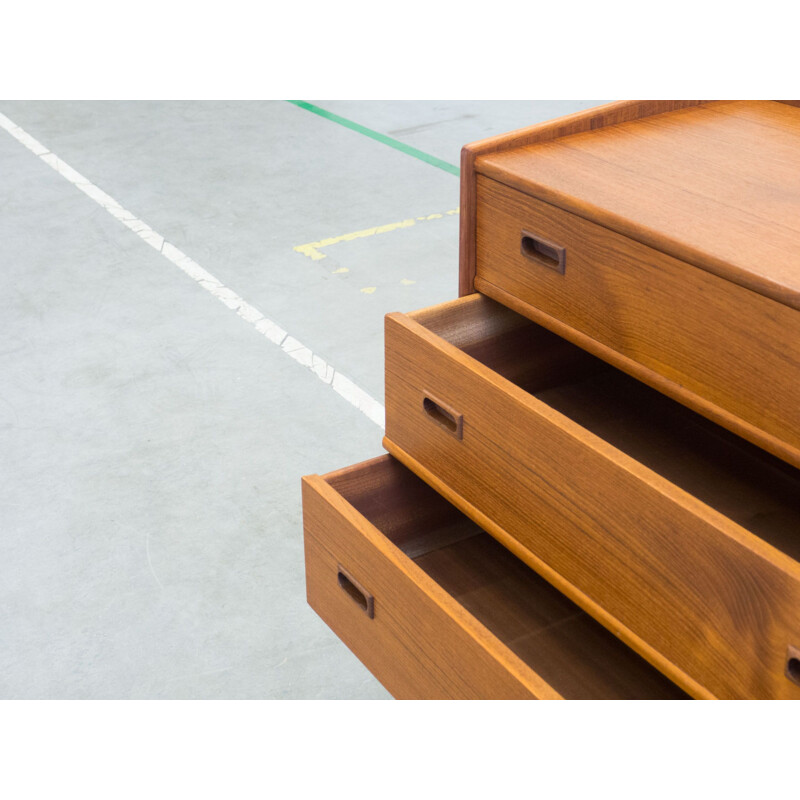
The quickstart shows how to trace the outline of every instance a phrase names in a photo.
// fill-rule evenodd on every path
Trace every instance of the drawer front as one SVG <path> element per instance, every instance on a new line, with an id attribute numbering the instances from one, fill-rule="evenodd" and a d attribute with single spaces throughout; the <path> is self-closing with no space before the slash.
<path id="1" fill-rule="evenodd" d="M 477 176 L 477 289 L 535 320 L 790 463 L 800 467 L 800 312 L 788 307 L 483 176 Z"/>
<path id="2" fill-rule="evenodd" d="M 800 575 L 797 562 L 502 377 L 407 316 L 392 313 L 386 319 L 386 448 L 573 600 L 696 697 L 800 697 L 800 687 L 785 676 L 787 648 L 800 642 Z M 462 306 L 486 300 L 474 294 L 447 305 L 450 317 Z M 539 358 L 545 369 L 553 369 L 546 358 Z M 448 417 L 459 420 L 457 432 Z"/>
<path id="3" fill-rule="evenodd" d="M 308 603 L 388 690 L 397 699 L 558 699 L 560 695 L 534 674 L 431 581 L 426 574 L 372 526 L 318 475 L 303 479 L 303 505 Z M 372 598 L 372 617 L 338 576 L 343 569 L 358 590 Z"/>

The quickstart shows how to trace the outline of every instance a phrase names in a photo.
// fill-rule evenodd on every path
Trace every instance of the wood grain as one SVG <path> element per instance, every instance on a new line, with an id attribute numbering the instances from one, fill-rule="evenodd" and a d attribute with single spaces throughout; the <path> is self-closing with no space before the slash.
<path id="1" fill-rule="evenodd" d="M 558 693 L 532 671 L 373 526 L 318 475 L 303 478 L 303 509 L 305 536 L 307 597 L 310 605 L 376 677 L 397 699 L 559 699 Z M 338 586 L 337 575 L 340 563 L 375 596 L 374 619 L 370 619 Z"/>
<path id="2" fill-rule="evenodd" d="M 303 483 L 308 597 L 317 612 L 395 696 L 410 698 L 682 698 L 686 695 L 488 536 L 395 460 L 386 456 L 323 477 L 309 476 Z M 373 620 L 340 588 L 336 579 L 340 564 L 375 598 Z M 411 538 L 401 508 L 414 518 L 418 540 Z M 430 540 L 427 547 L 419 544 L 424 536 Z M 461 535 L 452 535 L 453 527 L 461 528 Z M 407 552 L 417 552 L 414 562 Z"/>
<path id="3" fill-rule="evenodd" d="M 472 293 L 476 264 L 475 243 L 476 209 L 475 165 L 478 156 L 483 156 L 489 153 L 502 152 L 540 142 L 548 142 L 578 133 L 597 130 L 602 128 L 702 104 L 699 100 L 680 101 L 617 101 L 466 145 L 462 148 L 461 163 L 460 241 L 459 296 Z"/>
<path id="4" fill-rule="evenodd" d="M 510 305 L 547 326 L 552 320 L 558 332 L 717 422 L 796 465 L 800 465 L 800 314 L 794 309 L 728 281 L 483 176 L 478 176 L 477 284 L 482 292 Z M 567 248 L 567 267 L 564 276 L 531 263 L 519 251 L 520 229 L 529 228 Z"/>
<path id="5" fill-rule="evenodd" d="M 545 201 L 799 310 L 800 304 L 800 109 L 773 101 L 724 101 L 614 125 L 600 130 L 482 155 L 475 164 L 475 171 Z"/>
<path id="6" fill-rule="evenodd" d="M 683 699 L 687 695 L 544 580 L 490 536 L 484 532 L 449 546 L 435 549 L 416 559 L 416 563 L 457 601 L 564 697 L 570 699 Z"/>
<path id="7" fill-rule="evenodd" d="M 699 457 L 683 464 L 664 448 L 680 429 L 667 426 L 660 442 L 651 438 L 653 466 L 688 476 L 683 489 L 599 436 L 614 427 L 595 414 L 595 434 L 405 315 L 388 315 L 386 322 L 386 443 L 397 455 L 406 454 L 411 468 L 418 464 L 453 491 L 449 498 L 467 513 L 475 509 L 494 526 L 489 532 L 520 543 L 519 555 L 549 578 L 553 573 L 564 579 L 561 588 L 577 587 L 574 599 L 613 630 L 615 623 L 633 634 L 629 640 L 637 650 L 695 696 L 800 698 L 800 688 L 784 677 L 786 646 L 800 641 L 800 565 L 788 552 L 800 515 L 790 496 L 800 496 L 795 470 L 787 473 L 789 499 L 772 495 L 767 481 L 762 494 L 739 507 L 735 482 L 728 493 L 715 472 L 725 470 L 732 451 L 703 445 Z M 463 440 L 459 442 L 427 423 L 420 408 L 424 391 L 433 391 L 464 414 Z M 746 486 L 748 469 L 764 469 L 753 453 L 737 453 L 735 468 Z M 484 297 L 472 296 L 460 300 L 474 321 L 479 306 L 490 316 L 496 304 Z M 627 437 L 630 446 L 646 447 L 634 429 Z M 552 380 L 545 375 L 538 390 L 554 392 Z M 653 410 L 643 416 L 657 426 L 661 415 Z M 602 404 L 612 416 L 618 396 Z M 593 401 L 602 399 L 597 395 L 584 400 L 584 418 Z M 791 469 L 775 461 L 776 476 Z M 710 501 L 739 519 L 739 523 L 710 505 Z M 452 327 L 453 303 L 444 310 Z M 757 536 L 743 525 L 762 525 Z M 573 401 L 562 395 L 563 411 Z M 423 315 L 429 322 L 435 313 L 428 309 Z M 686 434 L 689 449 L 697 437 Z M 761 524 L 772 515 L 774 524 Z"/>

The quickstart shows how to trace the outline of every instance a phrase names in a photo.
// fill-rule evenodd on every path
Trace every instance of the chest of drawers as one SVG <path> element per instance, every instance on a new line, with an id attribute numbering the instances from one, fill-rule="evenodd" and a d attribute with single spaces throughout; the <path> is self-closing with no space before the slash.
<path id="1" fill-rule="evenodd" d="M 410 315 L 390 314 L 386 321 L 386 448 L 391 455 L 335 474 L 304 479 L 309 602 L 397 697 L 743 697 L 800 698 L 800 278 L 800 108 L 779 102 L 692 102 L 617 103 L 463 148 L 460 299 Z"/>

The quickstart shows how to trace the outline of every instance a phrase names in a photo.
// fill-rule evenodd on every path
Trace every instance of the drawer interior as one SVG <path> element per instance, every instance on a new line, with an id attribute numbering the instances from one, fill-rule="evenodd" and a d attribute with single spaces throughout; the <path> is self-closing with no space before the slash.
<path id="1" fill-rule="evenodd" d="M 411 316 L 419 323 L 556 410 L 762 538 L 792 558 L 800 561 L 800 471 L 749 443 L 522 316 L 488 298 L 472 296 L 470 303 L 453 303 L 424 310 Z"/>
<path id="2" fill-rule="evenodd" d="M 685 698 L 686 694 L 514 556 L 397 461 L 388 456 L 355 468 L 326 476 L 328 483 L 481 623 L 564 697 L 572 699 Z"/>

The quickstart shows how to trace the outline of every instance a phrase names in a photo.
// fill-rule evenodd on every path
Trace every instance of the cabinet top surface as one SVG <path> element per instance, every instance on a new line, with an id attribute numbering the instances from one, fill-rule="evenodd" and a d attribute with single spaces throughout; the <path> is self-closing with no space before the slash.
<path id="1" fill-rule="evenodd" d="M 475 160 L 477 171 L 796 308 L 800 308 L 800 108 L 772 101 L 716 101 L 546 141 L 482 155 Z"/>

